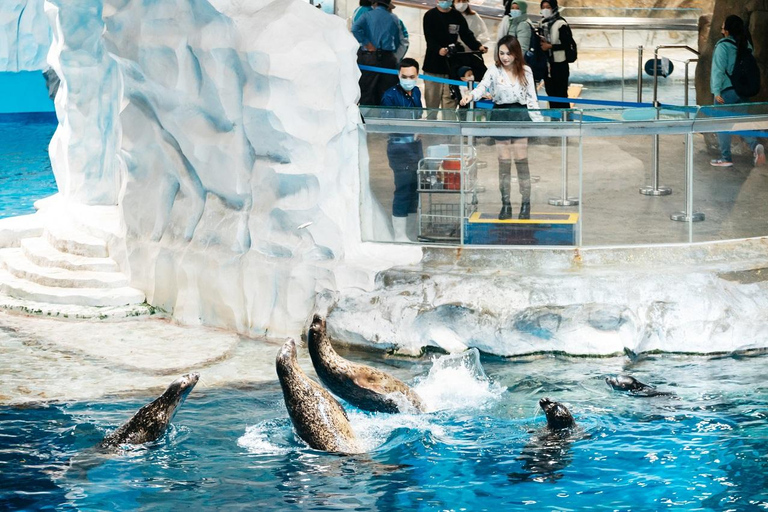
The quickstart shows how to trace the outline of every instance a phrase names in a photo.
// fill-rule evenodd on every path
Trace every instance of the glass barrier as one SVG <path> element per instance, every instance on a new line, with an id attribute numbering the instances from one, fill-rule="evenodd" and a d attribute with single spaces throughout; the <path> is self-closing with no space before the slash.
<path id="1" fill-rule="evenodd" d="M 374 108 L 361 109 L 366 121 L 366 149 L 361 151 L 363 179 L 370 185 L 370 198 L 362 197 L 365 240 L 458 245 L 613 246 L 722 240 L 765 235 L 768 228 L 768 210 L 761 205 L 768 194 L 768 174 L 765 167 L 754 168 L 756 143 L 750 137 L 768 137 L 768 103 L 701 107 L 617 108 L 528 111 L 524 109 L 494 110 L 477 108 L 439 111 Z M 733 141 L 733 167 L 714 167 L 709 162 L 717 157 L 717 133 L 733 133 L 747 138 Z"/>
<path id="2" fill-rule="evenodd" d="M 768 211 L 765 207 L 765 199 L 768 195 L 768 177 L 765 164 L 755 166 L 757 145 L 768 138 L 768 103 L 752 103 L 750 104 L 703 106 L 698 110 L 694 127 L 695 136 L 694 171 L 694 209 L 704 215 L 704 221 L 695 223 L 693 227 L 693 241 L 701 242 L 765 236 L 768 232 Z M 730 166 L 712 165 L 714 160 L 730 160 Z"/>

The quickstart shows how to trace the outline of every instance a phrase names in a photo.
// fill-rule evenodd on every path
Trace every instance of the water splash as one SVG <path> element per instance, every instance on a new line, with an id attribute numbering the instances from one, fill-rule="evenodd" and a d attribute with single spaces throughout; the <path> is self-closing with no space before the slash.
<path id="1" fill-rule="evenodd" d="M 468 408 L 472 409 L 481 408 L 500 398 L 506 388 L 490 381 L 481 365 L 479 350 L 472 348 L 462 353 L 442 356 L 435 359 L 428 375 L 417 383 L 414 389 L 422 398 L 426 404 L 428 412 L 463 409 Z"/>
<path id="2" fill-rule="evenodd" d="M 290 423 L 286 426 L 283 422 L 269 421 L 264 421 L 255 425 L 247 427 L 244 435 L 239 438 L 237 442 L 238 446 L 245 448 L 250 453 L 260 455 L 282 455 L 292 452 L 293 448 L 285 444 L 278 444 L 279 441 L 285 439 L 286 432 L 292 433 Z"/>

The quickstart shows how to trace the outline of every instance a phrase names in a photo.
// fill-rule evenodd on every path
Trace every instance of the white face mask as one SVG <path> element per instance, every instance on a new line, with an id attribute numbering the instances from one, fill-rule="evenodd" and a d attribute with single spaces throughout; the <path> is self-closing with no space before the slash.
<path id="1" fill-rule="evenodd" d="M 513 19 L 521 16 L 522 14 L 523 13 L 519 10 L 511 10 L 509 14 L 510 18 L 514 18 Z"/>
<path id="2" fill-rule="evenodd" d="M 456 2 L 455 4 L 454 2 L 454 7 L 457 11 L 462 12 L 463 12 L 467 9 L 469 5 L 468 2 Z"/>
<path id="3" fill-rule="evenodd" d="M 547 18 L 551 16 L 552 14 L 552 10 L 550 9 L 542 9 L 540 13 L 542 17 Z"/>

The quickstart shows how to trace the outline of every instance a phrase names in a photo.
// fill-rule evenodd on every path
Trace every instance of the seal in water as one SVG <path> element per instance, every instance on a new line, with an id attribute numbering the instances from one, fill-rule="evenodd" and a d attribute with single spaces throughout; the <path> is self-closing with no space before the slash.
<path id="1" fill-rule="evenodd" d="M 582 436 L 577 433 L 578 429 L 571 413 L 563 404 L 553 401 L 548 398 L 543 398 L 538 402 L 547 417 L 547 427 L 535 433 L 524 447 L 518 459 L 523 461 L 522 472 L 507 473 L 508 479 L 512 482 L 518 483 L 532 480 L 540 482 L 558 480 L 564 475 L 560 472 L 569 465 L 572 459 L 571 444 Z"/>
<path id="2" fill-rule="evenodd" d="M 195 386 L 199 379 L 199 373 L 190 373 L 182 376 L 174 381 L 159 398 L 139 409 L 130 420 L 103 439 L 98 446 L 102 448 L 114 448 L 124 444 L 141 444 L 156 440 L 162 436 L 179 406 L 183 403 L 187 396 Z"/>
<path id="3" fill-rule="evenodd" d="M 398 379 L 382 371 L 365 365 L 353 363 L 343 358 L 336 353 L 327 337 L 325 321 L 319 316 L 315 315 L 307 336 L 310 355 L 316 372 L 322 383 L 335 394 L 358 408 L 369 411 L 391 413 L 406 412 L 411 408 L 421 412 L 425 412 L 425 407 L 420 397 L 409 386 Z"/>
<path id="4" fill-rule="evenodd" d="M 624 391 L 634 396 L 646 397 L 663 396 L 673 396 L 673 393 L 659 391 L 655 389 L 655 387 L 645 384 L 628 375 L 620 375 L 613 377 L 606 377 L 605 381 L 615 390 L 620 391 Z"/>
<path id="5" fill-rule="evenodd" d="M 308 377 L 298 365 L 295 341 L 289 338 L 279 352 L 276 359 L 276 369 L 283 392 L 285 404 L 294 427 L 301 438 L 314 449 L 342 453 L 361 453 L 363 449 L 349 422 L 348 416 L 340 403 L 324 389 Z"/>

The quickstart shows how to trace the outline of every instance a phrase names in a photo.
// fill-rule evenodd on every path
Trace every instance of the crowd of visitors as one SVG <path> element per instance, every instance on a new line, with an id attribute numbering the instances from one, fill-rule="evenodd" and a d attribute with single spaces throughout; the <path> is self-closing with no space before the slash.
<path id="1" fill-rule="evenodd" d="M 492 119 L 506 121 L 542 121 L 535 87 L 543 80 L 547 95 L 558 99 L 549 101 L 549 108 L 568 109 L 569 64 L 577 60 L 577 48 L 570 27 L 561 14 L 558 0 L 541 0 L 540 5 L 540 21 L 535 24 L 527 15 L 528 2 L 522 0 L 505 0 L 505 14 L 499 23 L 495 45 L 491 42 L 485 22 L 471 7 L 468 0 L 437 0 L 437 4 L 423 15 L 423 31 L 427 46 L 423 61 L 424 83 L 424 102 L 429 111 L 428 116 L 436 117 L 438 108 L 451 109 L 485 98 L 493 101 Z M 398 74 L 382 74 L 363 70 L 360 80 L 361 104 L 409 108 L 393 116 L 422 116 L 422 93 L 416 85 L 420 64 L 412 58 L 401 59 L 408 44 L 408 33 L 401 21 L 392 12 L 391 0 L 361 0 L 351 20 L 351 29 L 360 44 L 358 64 L 398 70 Z M 759 75 L 742 19 L 734 14 L 726 19 L 721 28 L 723 38 L 715 47 L 712 64 L 711 85 L 715 105 L 745 103 L 759 88 Z M 417 211 L 417 166 L 424 153 L 418 135 L 391 134 L 388 141 L 387 156 L 394 175 L 393 225 L 396 239 L 406 240 L 406 218 Z M 531 182 L 527 156 L 527 137 L 497 137 L 495 142 L 498 159 L 499 185 L 502 206 L 498 219 L 505 220 L 512 218 L 510 193 L 512 162 L 516 167 L 521 203 L 518 219 L 530 219 Z M 731 133 L 718 133 L 721 157 L 711 161 L 711 166 L 731 167 Z M 752 136 L 745 139 L 753 152 L 754 165 L 765 164 L 764 147 Z M 490 47 L 494 48 L 494 67 L 487 69 L 481 57 Z M 442 78 L 477 83 L 475 89 L 447 84 Z"/>

